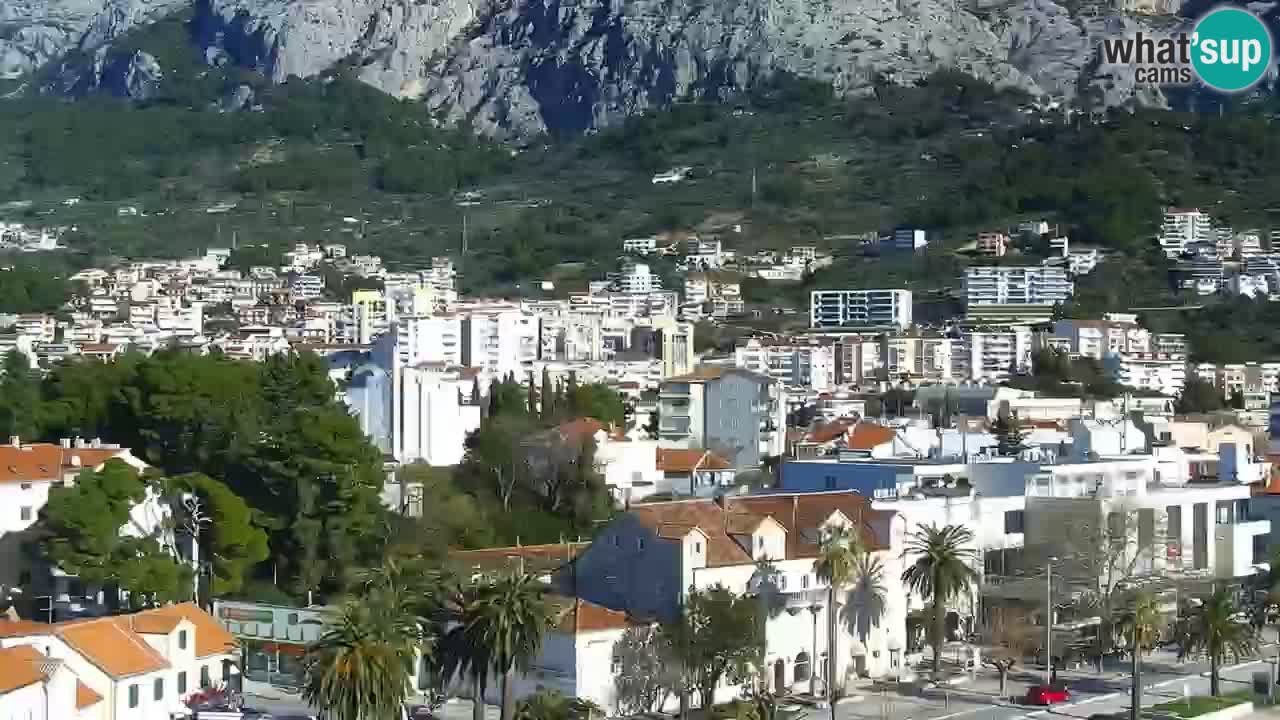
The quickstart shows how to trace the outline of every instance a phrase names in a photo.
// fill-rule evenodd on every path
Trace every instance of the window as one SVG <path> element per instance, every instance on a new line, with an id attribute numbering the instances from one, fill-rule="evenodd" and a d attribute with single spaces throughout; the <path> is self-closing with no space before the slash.
<path id="1" fill-rule="evenodd" d="M 20 508 L 20 520 L 27 521 L 31 520 L 32 514 L 32 508 L 29 506 L 24 506 Z"/>
<path id="2" fill-rule="evenodd" d="M 187 675 L 185 671 L 178 673 L 177 680 L 177 691 L 179 695 L 185 694 L 187 690 Z"/>
<path id="3" fill-rule="evenodd" d="M 287 617 L 287 623 L 290 625 L 297 625 L 299 621 L 299 617 L 298 613 L 289 613 Z"/>
<path id="4" fill-rule="evenodd" d="M 186 630 L 180 630 L 178 636 L 178 643 L 179 649 L 186 649 L 188 645 L 188 639 Z"/>
<path id="5" fill-rule="evenodd" d="M 695 553 L 701 554 L 702 550 L 702 544 L 700 541 L 696 541 L 694 547 Z"/>
<path id="6" fill-rule="evenodd" d="M 809 576 L 807 573 L 802 576 L 802 589 L 809 589 Z"/>
<path id="7" fill-rule="evenodd" d="M 833 490 L 837 489 L 836 484 L 836 480 L 835 476 L 825 476 L 825 490 Z"/>
<path id="8" fill-rule="evenodd" d="M 164 678 L 156 678 L 154 681 L 154 700 L 158 701 L 163 700 L 164 694 Z"/>
<path id="9" fill-rule="evenodd" d="M 644 550 L 644 538 L 636 538 L 636 550 Z"/>
<path id="10" fill-rule="evenodd" d="M 611 538 L 612 539 L 612 543 L 615 547 L 619 547 L 620 545 L 620 541 L 619 537 L 616 535 Z"/>
<path id="11" fill-rule="evenodd" d="M 622 670 L 622 662 L 620 657 L 616 655 L 612 657 L 611 664 L 611 674 L 616 676 L 621 674 Z"/>
<path id="12" fill-rule="evenodd" d="M 24 482 L 19 485 L 22 490 L 28 490 L 32 489 L 32 483 L 28 482 Z"/>
<path id="13" fill-rule="evenodd" d="M 130 684 L 128 691 L 128 708 L 137 708 L 139 704 L 139 686 L 136 684 Z"/>
<path id="14" fill-rule="evenodd" d="M 1025 515 L 1023 510 L 1012 510 L 1004 512 L 1004 534 L 1025 533 Z"/>
<path id="15" fill-rule="evenodd" d="M 205 665 L 200 668 L 200 688 L 205 689 L 210 688 L 212 684 L 211 682 L 209 666 Z"/>
<path id="16" fill-rule="evenodd" d="M 1231 523 L 1231 505 L 1230 501 L 1218 501 L 1216 505 L 1216 524 L 1221 525 L 1226 525 Z"/>

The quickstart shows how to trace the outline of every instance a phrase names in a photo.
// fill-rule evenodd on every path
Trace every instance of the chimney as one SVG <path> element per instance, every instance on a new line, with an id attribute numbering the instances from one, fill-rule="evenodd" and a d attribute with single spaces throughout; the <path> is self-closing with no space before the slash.
<path id="1" fill-rule="evenodd" d="M 14 448 L 21 448 L 21 439 L 18 435 L 14 435 L 10 437 L 10 445 Z"/>
<path id="2" fill-rule="evenodd" d="M 94 438 L 92 442 L 92 448 L 97 449 L 101 449 L 102 442 L 100 438 Z"/>
<path id="3" fill-rule="evenodd" d="M 86 447 L 84 439 L 78 436 L 73 439 L 74 440 L 73 444 L 76 449 L 82 449 Z"/>
<path id="4" fill-rule="evenodd" d="M 60 438 L 60 447 L 64 449 L 70 449 L 72 442 L 70 438 Z"/>

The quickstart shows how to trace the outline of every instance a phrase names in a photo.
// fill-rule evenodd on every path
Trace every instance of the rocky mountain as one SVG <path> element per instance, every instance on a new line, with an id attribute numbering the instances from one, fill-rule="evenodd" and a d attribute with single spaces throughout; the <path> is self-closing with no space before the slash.
<path id="1" fill-rule="evenodd" d="M 0 5 L 0 78 L 18 78 L 70 52 L 79 51 L 91 53 L 105 46 L 133 27 L 150 22 L 190 5 L 191 0 L 4 0 Z"/>
<path id="2" fill-rule="evenodd" d="M 292 76 L 311 77 L 341 63 L 353 66 L 363 80 L 395 96 L 422 99 L 443 121 L 464 122 L 497 137 L 524 137 L 547 131 L 582 131 L 610 124 L 628 115 L 684 99 L 725 96 L 776 70 L 830 82 L 842 93 L 865 91 L 878 74 L 907 83 L 947 66 L 1040 96 L 1072 101 L 1084 94 L 1106 105 L 1165 102 L 1159 91 L 1136 90 L 1127 69 L 1099 66 L 1094 53 L 1099 40 L 1178 20 L 1131 15 L 1082 0 L 195 0 L 190 27 L 193 41 L 207 62 L 254 68 L 277 83 Z M 28 69 L 69 49 L 90 50 L 91 66 L 58 89 L 92 87 L 133 94 L 164 69 L 124 47 L 107 56 L 100 50 L 123 30 L 193 0 L 18 0 L 16 11 L 9 2 L 0 16 L 18 29 L 0 36 L 0 70 Z"/>

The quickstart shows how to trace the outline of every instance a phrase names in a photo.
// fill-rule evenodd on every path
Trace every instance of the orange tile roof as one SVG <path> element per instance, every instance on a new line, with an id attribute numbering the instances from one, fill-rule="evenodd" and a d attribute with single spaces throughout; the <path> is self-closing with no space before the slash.
<path id="1" fill-rule="evenodd" d="M 103 618 L 57 627 L 57 635 L 92 664 L 110 676 L 118 678 L 162 670 L 169 666 L 165 658 L 139 635 L 129 630 L 127 616 L 116 618 Z"/>
<path id="2" fill-rule="evenodd" d="M 548 599 L 555 608 L 554 612 L 558 620 L 556 624 L 557 631 L 567 634 L 574 634 L 624 629 L 632 625 L 625 612 L 612 610 L 581 599 L 575 599 L 557 595 L 553 595 Z"/>
<path id="3" fill-rule="evenodd" d="M 195 632 L 194 645 L 195 658 L 201 658 L 228 653 L 238 647 L 237 640 L 214 617 L 190 602 L 143 611 L 135 614 L 135 625 L 148 624 L 154 628 L 169 626 L 170 630 L 161 630 L 166 633 L 176 626 L 178 621 L 185 619 L 193 625 Z M 149 632 L 139 628 L 137 632 Z"/>
<path id="4" fill-rule="evenodd" d="M 723 470 L 732 469 L 733 465 L 727 460 L 713 452 L 700 449 L 686 449 L 656 448 L 656 470 L 664 472 L 687 473 L 693 472 L 695 467 L 701 470 Z"/>
<path id="5" fill-rule="evenodd" d="M 896 437 L 896 433 L 893 429 L 871 423 L 861 422 L 854 426 L 850 432 L 846 444 L 847 448 L 857 450 L 870 450 L 880 445 L 890 442 Z"/>
<path id="6" fill-rule="evenodd" d="M 679 539 L 696 527 L 707 537 L 707 565 L 712 567 L 753 563 L 752 554 L 735 536 L 751 532 L 768 516 L 779 523 L 786 532 L 786 559 L 815 558 L 818 552 L 818 528 L 838 510 L 856 526 L 861 525 L 865 542 L 871 549 L 887 549 L 888 522 L 894 513 L 872 510 L 867 498 L 853 491 L 841 491 L 730 497 L 719 500 L 686 500 L 633 506 L 631 513 L 641 524 L 653 530 L 662 539 Z"/>
<path id="7" fill-rule="evenodd" d="M 46 657 L 32 646 L 22 645 L 9 648 L 0 649 L 0 695 L 2 695 L 44 680 L 48 676 L 40 670 L 38 663 Z"/>
<path id="8" fill-rule="evenodd" d="M 46 634 L 50 632 L 51 626 L 47 624 L 22 620 L 17 620 L 11 621 L 0 619 L 0 638 L 6 638 Z"/>
<path id="9" fill-rule="evenodd" d="M 9 482 L 50 481 L 60 479 L 62 460 L 60 446 L 49 444 L 39 444 L 17 447 L 7 444 L 0 447 L 0 483 Z"/>
<path id="10" fill-rule="evenodd" d="M 587 437 L 593 437 L 597 432 L 607 431 L 607 427 L 597 419 L 588 417 L 583 417 L 561 423 L 558 428 L 559 433 L 562 438 L 575 440 Z"/>
<path id="11" fill-rule="evenodd" d="M 101 701 L 102 696 L 81 682 L 77 680 L 76 695 L 76 709 L 80 710 L 93 705 Z"/>
<path id="12" fill-rule="evenodd" d="M 194 655 L 200 658 L 231 652 L 237 645 L 235 639 L 211 616 L 190 602 L 147 610 L 130 615 L 69 622 L 48 627 L 63 641 L 108 675 L 119 678 L 170 668 L 168 661 L 143 638 L 143 634 L 168 634 L 184 619 L 194 626 Z"/>
<path id="13" fill-rule="evenodd" d="M 475 568 L 483 570 L 505 570 L 519 567 L 523 560 L 526 571 L 554 570 L 568 563 L 590 544 L 585 542 L 514 546 L 458 551 L 452 551 L 448 554 L 451 560 L 468 568 Z"/>
<path id="14" fill-rule="evenodd" d="M 690 373 L 683 375 L 669 378 L 664 382 L 699 382 L 721 378 L 730 369 L 722 366 L 698 366 Z"/>
<path id="15" fill-rule="evenodd" d="M 121 449 L 87 448 L 64 448 L 57 444 L 37 443 L 16 447 L 10 444 L 0 445 L 0 483 L 60 480 L 63 472 L 72 470 L 77 467 L 96 468 L 112 458 L 123 454 L 128 451 Z M 79 458 L 80 466 L 72 464 L 75 458 Z"/>
<path id="16" fill-rule="evenodd" d="M 838 419 L 832 422 L 816 426 L 813 430 L 803 437 L 805 441 L 823 444 L 839 439 L 847 434 L 851 426 L 855 425 L 855 421 L 851 419 Z"/>

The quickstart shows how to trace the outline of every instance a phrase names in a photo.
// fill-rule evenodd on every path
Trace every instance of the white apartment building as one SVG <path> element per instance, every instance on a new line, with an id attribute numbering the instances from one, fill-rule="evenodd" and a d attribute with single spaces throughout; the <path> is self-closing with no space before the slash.
<path id="1" fill-rule="evenodd" d="M 1013 373 L 1030 372 L 1033 341 L 1033 334 L 1029 329 L 1021 327 L 975 330 L 964 334 L 962 339 L 968 350 L 957 355 L 961 360 L 956 374 L 974 381 L 995 383 L 1007 380 Z"/>
<path id="2" fill-rule="evenodd" d="M 647 255 L 656 252 L 658 248 L 658 238 L 654 236 L 648 237 L 623 239 L 622 244 L 623 252 L 641 255 Z"/>
<path id="3" fill-rule="evenodd" d="M 956 339 L 928 333 L 903 333 L 881 335 L 881 365 L 886 379 L 895 381 L 905 377 L 914 382 L 950 382 L 954 377 L 955 355 L 960 344 Z"/>
<path id="4" fill-rule="evenodd" d="M 290 284 L 290 289 L 291 293 L 296 300 L 309 300 L 318 298 L 323 294 L 324 288 L 324 282 L 322 277 L 315 275 L 304 274 L 295 276 Z"/>
<path id="5" fill-rule="evenodd" d="M 184 701 L 199 690 L 228 682 L 239 659 L 235 639 L 207 614 L 191 602 L 124 615 L 49 625 L 23 621 L 9 622 L 0 620 L 0 717 L 36 720 L 169 720 L 175 715 L 189 712 Z M 6 692 L 3 688 L 17 684 L 26 681 Z"/>
<path id="6" fill-rule="evenodd" d="M 1192 244 L 1213 244 L 1215 239 L 1212 223 L 1209 215 L 1197 209 L 1168 208 L 1164 214 L 1158 242 L 1167 257 L 1174 258 L 1187 251 Z"/>
<path id="7" fill-rule="evenodd" d="M 785 386 L 802 387 L 820 391 L 830 390 L 835 384 L 835 350 L 833 344 L 817 344 L 775 343 L 753 338 L 739 344 L 735 349 L 735 366 L 769 377 Z"/>
<path id="8" fill-rule="evenodd" d="M 1185 384 L 1187 375 L 1185 355 L 1153 352 L 1118 352 L 1105 355 L 1102 362 L 1103 369 L 1120 384 L 1138 389 L 1158 392 L 1169 397 L 1180 395 Z"/>
<path id="9" fill-rule="evenodd" d="M 17 316 L 14 328 L 18 335 L 28 337 L 38 343 L 50 343 L 56 340 L 56 322 L 53 316 L 41 314 L 22 314 Z"/>
<path id="10" fill-rule="evenodd" d="M 909 327 L 912 323 L 912 294 L 910 290 L 890 289 L 870 289 L 866 290 L 819 290 L 810 292 L 810 327 L 815 328 L 825 328 L 883 326 Z"/>
<path id="11" fill-rule="evenodd" d="M 436 363 L 451 366 L 463 366 L 462 318 L 455 314 L 428 315 L 401 317 L 396 320 L 396 360 L 401 367 L 425 363 Z"/>
<path id="12" fill-rule="evenodd" d="M 1067 256 L 1067 268 L 1070 274 L 1077 277 L 1091 273 L 1097 266 L 1101 258 L 1100 253 L 1097 248 L 1078 248 L 1069 250 Z"/>
<path id="13" fill-rule="evenodd" d="M 422 462 L 435 466 L 451 466 L 461 462 L 464 454 L 466 436 L 480 427 L 481 409 L 479 405 L 464 404 L 461 398 L 468 398 L 475 383 L 475 372 L 437 363 L 396 368 L 393 374 L 392 416 L 393 455 L 401 463 Z"/>
<path id="14" fill-rule="evenodd" d="M 1064 268 L 1048 266 L 970 266 L 965 270 L 964 285 L 969 309 L 984 306 L 1016 305 L 1051 306 L 1064 302 L 1070 298 L 1075 288 Z"/>
<path id="15" fill-rule="evenodd" d="M 620 291 L 629 294 L 642 294 L 661 289 L 661 281 L 651 270 L 649 264 L 632 261 L 626 261 L 622 265 L 616 279 Z"/>
<path id="16" fill-rule="evenodd" d="M 462 315 L 462 365 L 469 367 L 481 368 L 501 377 L 513 372 L 518 377 L 523 377 L 531 364 L 538 359 L 539 341 L 539 324 L 537 316 L 524 312 L 517 306 L 479 306 L 459 310 Z"/>

